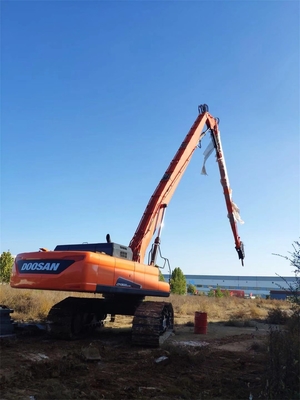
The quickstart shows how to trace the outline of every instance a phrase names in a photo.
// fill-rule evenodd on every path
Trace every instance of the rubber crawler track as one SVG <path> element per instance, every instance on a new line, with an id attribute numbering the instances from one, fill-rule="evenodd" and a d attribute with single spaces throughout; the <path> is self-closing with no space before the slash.
<path id="1" fill-rule="evenodd" d="M 162 342 L 173 332 L 174 316 L 172 304 L 165 302 L 150 302 L 143 302 L 137 309 L 134 315 L 132 329 L 132 342 L 134 345 L 150 347 L 159 347 Z"/>
<path id="2" fill-rule="evenodd" d="M 79 339 L 84 336 L 84 334 L 89 327 L 91 328 L 93 324 L 89 324 L 84 320 L 84 316 L 89 312 L 93 313 L 90 306 L 91 304 L 90 299 L 78 298 L 72 298 L 70 297 L 58 303 L 51 308 L 47 318 L 47 330 L 49 335 L 58 339 Z M 102 301 L 99 298 L 97 302 L 99 310 L 100 309 Z"/>
<path id="3" fill-rule="evenodd" d="M 47 330 L 48 334 L 54 338 L 61 339 L 73 339 L 72 330 L 72 317 L 71 312 L 68 316 L 67 310 L 52 309 L 49 314 L 47 320 Z"/>

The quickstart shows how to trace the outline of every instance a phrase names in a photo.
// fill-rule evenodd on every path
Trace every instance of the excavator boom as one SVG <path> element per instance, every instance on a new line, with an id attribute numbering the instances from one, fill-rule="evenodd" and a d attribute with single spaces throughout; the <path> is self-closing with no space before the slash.
<path id="1" fill-rule="evenodd" d="M 133 260 L 139 262 L 143 263 L 146 251 L 148 247 L 156 229 L 160 229 L 164 211 L 171 199 L 191 159 L 194 152 L 205 135 L 209 130 L 211 133 L 221 176 L 221 183 L 223 187 L 228 214 L 235 241 L 235 245 L 239 256 L 243 263 L 244 255 L 243 245 L 240 240 L 237 229 L 235 218 L 235 212 L 236 206 L 232 201 L 227 172 L 221 144 L 220 135 L 218 127 L 218 119 L 214 118 L 208 111 L 208 105 L 201 105 L 199 108 L 199 114 L 178 150 L 151 197 L 148 203 L 133 237 L 129 245 L 133 253 Z M 156 245 L 159 241 L 159 237 L 156 237 Z M 204 126 L 208 128 L 203 131 Z"/>

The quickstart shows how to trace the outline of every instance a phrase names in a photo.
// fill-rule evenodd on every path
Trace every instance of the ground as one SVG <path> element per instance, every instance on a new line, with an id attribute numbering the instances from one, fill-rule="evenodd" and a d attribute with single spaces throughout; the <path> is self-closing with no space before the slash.
<path id="1" fill-rule="evenodd" d="M 246 327 L 226 326 L 221 322 L 209 322 L 206 334 L 194 334 L 194 327 L 183 318 L 176 319 L 174 334 L 158 349 L 134 347 L 131 344 L 130 318 L 117 316 L 115 324 L 107 323 L 104 328 L 83 340 L 71 341 L 62 341 L 50 339 L 44 331 L 20 330 L 15 337 L 1 339 L 1 400 L 84 399 L 155 399 L 159 400 L 174 399 L 241 399 L 258 398 L 264 388 L 263 372 L 264 368 L 264 339 L 269 327 L 262 323 L 253 322 Z"/>

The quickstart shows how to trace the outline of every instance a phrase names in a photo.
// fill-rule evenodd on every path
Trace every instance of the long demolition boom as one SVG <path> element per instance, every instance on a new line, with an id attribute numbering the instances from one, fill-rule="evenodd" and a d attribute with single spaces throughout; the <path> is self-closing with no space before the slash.
<path id="1" fill-rule="evenodd" d="M 214 118 L 208 111 L 208 105 L 202 105 L 198 107 L 199 114 L 193 125 L 178 150 L 150 199 L 145 210 L 134 235 L 129 245 L 133 252 L 133 260 L 139 262 L 143 262 L 147 248 L 153 236 L 156 229 L 158 229 L 159 233 L 155 241 L 155 245 L 159 245 L 160 240 L 159 236 L 161 228 L 165 210 L 173 195 L 191 159 L 194 152 L 207 132 L 210 131 L 214 147 L 216 152 L 216 156 L 221 177 L 221 182 L 225 198 L 228 215 L 235 242 L 235 247 L 239 258 L 243 262 L 245 256 L 243 244 L 240 239 L 236 223 L 238 210 L 231 198 L 231 191 L 224 158 L 218 126 L 218 119 Z M 207 129 L 203 131 L 205 124 Z M 153 256 L 151 264 L 154 262 Z"/>

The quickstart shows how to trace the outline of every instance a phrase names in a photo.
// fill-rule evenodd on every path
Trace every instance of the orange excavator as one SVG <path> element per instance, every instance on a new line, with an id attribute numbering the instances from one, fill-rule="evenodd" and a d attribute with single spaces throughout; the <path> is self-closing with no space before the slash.
<path id="1" fill-rule="evenodd" d="M 129 246 L 126 246 L 111 242 L 110 235 L 106 235 L 106 243 L 90 243 L 59 245 L 52 251 L 42 248 L 38 251 L 18 254 L 13 267 L 10 285 L 14 288 L 22 288 L 90 293 L 103 295 L 98 297 L 68 297 L 54 305 L 50 310 L 47 319 L 47 331 L 54 337 L 66 339 L 80 338 L 87 331 L 102 324 L 109 314 L 114 321 L 115 315 L 133 315 L 132 330 L 132 344 L 157 347 L 173 330 L 174 316 L 172 304 L 166 301 L 145 301 L 146 296 L 166 298 L 170 295 L 170 284 L 160 280 L 160 271 L 156 264 L 157 257 L 160 253 L 160 242 L 161 230 L 166 209 L 182 176 L 188 165 L 194 152 L 208 131 L 211 136 L 211 144 L 206 153 L 206 158 L 215 149 L 229 219 L 235 242 L 235 247 L 242 264 L 245 255 L 243 245 L 238 234 L 237 225 L 239 218 L 239 210 L 233 202 L 223 154 L 218 126 L 219 121 L 209 113 L 207 105 L 198 106 L 199 114 L 178 150 L 151 197 Z M 144 264 L 145 254 L 156 231 L 157 235 L 151 247 L 148 258 L 148 263 Z M 205 174 L 205 164 L 203 170 Z"/>

